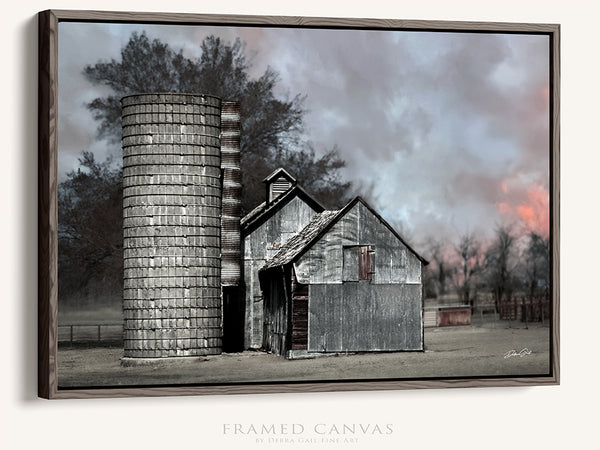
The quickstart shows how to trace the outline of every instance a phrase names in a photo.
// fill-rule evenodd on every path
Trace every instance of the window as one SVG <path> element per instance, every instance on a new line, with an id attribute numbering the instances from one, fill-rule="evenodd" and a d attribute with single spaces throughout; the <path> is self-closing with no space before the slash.
<path id="1" fill-rule="evenodd" d="M 273 181 L 270 186 L 271 192 L 271 200 L 273 200 L 280 195 L 288 191 L 292 187 L 292 183 L 288 179 L 284 177 L 280 177 Z"/>
<path id="2" fill-rule="evenodd" d="M 373 257 L 374 251 L 372 246 L 349 246 L 343 248 L 343 267 L 342 280 L 345 281 L 371 280 L 374 272 Z"/>

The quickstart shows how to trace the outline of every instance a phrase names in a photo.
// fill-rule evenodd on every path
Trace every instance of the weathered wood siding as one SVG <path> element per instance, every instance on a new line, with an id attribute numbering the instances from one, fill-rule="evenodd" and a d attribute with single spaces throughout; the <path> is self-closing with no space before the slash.
<path id="1" fill-rule="evenodd" d="M 437 309 L 427 309 L 429 310 L 424 310 L 423 315 L 423 326 L 426 327 L 437 327 L 438 325 L 438 313 Z"/>
<path id="2" fill-rule="evenodd" d="M 351 246 L 349 247 L 343 247 L 343 266 L 342 281 L 359 281 L 359 255 L 355 246 Z"/>
<path id="3" fill-rule="evenodd" d="M 284 243 L 306 226 L 316 213 L 314 209 L 301 199 L 295 197 L 244 239 L 244 279 L 246 287 L 245 310 L 245 348 L 260 348 L 263 343 L 263 298 L 259 283 L 258 272 L 269 258 L 275 255 Z"/>
<path id="4" fill-rule="evenodd" d="M 309 325 L 308 352 L 380 351 L 423 350 L 423 334 L 421 314 L 421 286 L 417 284 L 400 284 L 378 285 L 365 281 L 338 284 L 321 284 L 309 286 Z"/>
<path id="5" fill-rule="evenodd" d="M 360 201 L 351 209 L 304 254 L 295 264 L 298 283 L 309 284 L 308 352 L 375 351 L 423 350 L 422 294 L 421 289 L 421 262 L 413 252 Z"/>
<path id="6" fill-rule="evenodd" d="M 424 327 L 435 327 L 456 326 L 471 325 L 471 308 L 467 305 L 463 305 L 461 306 L 430 306 L 425 308 L 423 314 Z"/>
<path id="7" fill-rule="evenodd" d="M 348 247 L 371 245 L 373 252 L 371 261 L 372 267 L 372 284 L 421 284 L 421 261 L 365 206 L 359 202 L 298 260 L 295 267 L 299 282 L 306 284 L 339 284 L 353 279 L 351 264 L 356 266 L 356 272 L 355 279 L 358 279 L 358 253 L 355 261 L 348 258 L 353 251 L 359 251 Z M 345 269 L 344 258 L 347 262 Z"/>
<path id="8" fill-rule="evenodd" d="M 309 286 L 307 285 L 298 283 L 295 274 L 292 274 L 292 337 L 291 350 L 307 350 L 308 346 L 308 314 Z"/>
<path id="9" fill-rule="evenodd" d="M 371 254 L 373 251 L 371 246 L 359 246 L 357 249 L 359 253 L 359 280 L 371 280 L 372 276 Z"/>
<path id="10" fill-rule="evenodd" d="M 264 324 L 265 335 L 264 348 L 276 354 L 283 355 L 288 348 L 289 342 L 288 343 L 289 306 L 283 274 L 282 272 L 280 276 L 274 276 L 269 279 L 269 294 L 265 300 L 265 307 L 269 311 L 265 316 L 266 320 Z"/>
<path id="11" fill-rule="evenodd" d="M 468 306 L 460 308 L 441 308 L 438 312 L 438 326 L 442 327 L 445 326 L 471 325 L 471 308 Z"/>

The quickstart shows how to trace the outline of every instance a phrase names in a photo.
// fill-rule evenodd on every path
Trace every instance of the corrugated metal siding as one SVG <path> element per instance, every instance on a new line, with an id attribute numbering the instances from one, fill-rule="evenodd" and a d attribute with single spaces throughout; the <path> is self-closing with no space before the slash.
<path id="1" fill-rule="evenodd" d="M 422 267 L 421 263 L 417 257 L 413 253 L 406 251 L 402 258 L 406 261 L 405 268 L 406 266 L 406 275 L 405 275 L 407 282 L 420 283 L 422 282 Z"/>
<path id="2" fill-rule="evenodd" d="M 223 286 L 238 286 L 241 278 L 241 240 L 240 235 L 241 201 L 242 188 L 241 181 L 240 152 L 240 107 L 239 102 L 229 102 L 222 102 L 221 119 L 221 167 L 223 171 L 223 190 L 221 228 L 221 258 L 222 276 L 221 281 Z"/>
<path id="3" fill-rule="evenodd" d="M 278 211 L 269 219 L 244 239 L 244 256 L 245 266 L 244 279 L 246 286 L 245 315 L 245 348 L 260 348 L 263 343 L 263 299 L 259 284 L 258 271 L 268 259 L 275 255 L 283 244 L 307 225 L 316 213 L 306 202 L 296 197 Z"/>
<path id="4" fill-rule="evenodd" d="M 358 251 L 356 246 L 349 247 L 343 247 L 343 281 L 358 281 L 359 268 L 358 267 Z"/>
<path id="5" fill-rule="evenodd" d="M 422 330 L 421 285 L 376 285 L 365 281 L 340 284 L 327 284 L 309 285 L 309 329 L 308 350 L 316 352 L 379 351 L 423 350 Z"/>

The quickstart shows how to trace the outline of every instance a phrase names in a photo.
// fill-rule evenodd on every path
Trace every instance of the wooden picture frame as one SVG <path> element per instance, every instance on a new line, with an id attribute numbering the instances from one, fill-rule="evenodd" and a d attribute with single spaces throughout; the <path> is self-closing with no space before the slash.
<path id="1" fill-rule="evenodd" d="M 39 12 L 39 80 L 38 139 L 39 160 L 38 250 L 39 254 L 38 281 L 38 396 L 50 399 L 150 396 L 206 395 L 268 393 L 285 393 L 372 390 L 398 390 L 403 389 L 491 387 L 555 385 L 560 383 L 559 344 L 559 170 L 560 26 L 553 24 L 492 23 L 378 19 L 358 19 L 157 13 L 55 10 Z M 58 144 L 58 27 L 60 22 L 97 22 L 150 24 L 209 25 L 376 30 L 434 31 L 464 33 L 494 33 L 546 35 L 549 39 L 549 161 L 550 269 L 551 287 L 550 291 L 551 317 L 549 352 L 550 370 L 548 374 L 537 376 L 522 376 L 482 377 L 474 376 L 439 378 L 335 381 L 330 380 L 301 382 L 247 383 L 234 383 L 191 385 L 165 385 L 110 387 L 96 386 L 61 388 L 58 381 L 58 178 L 57 170 L 59 149 Z"/>

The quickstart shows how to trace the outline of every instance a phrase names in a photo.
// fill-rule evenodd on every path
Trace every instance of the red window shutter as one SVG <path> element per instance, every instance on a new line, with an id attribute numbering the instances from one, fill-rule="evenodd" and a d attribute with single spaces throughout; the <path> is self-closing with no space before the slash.
<path id="1" fill-rule="evenodd" d="M 359 280 L 371 280 L 371 250 L 370 246 L 359 246 Z"/>

